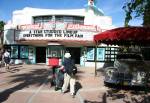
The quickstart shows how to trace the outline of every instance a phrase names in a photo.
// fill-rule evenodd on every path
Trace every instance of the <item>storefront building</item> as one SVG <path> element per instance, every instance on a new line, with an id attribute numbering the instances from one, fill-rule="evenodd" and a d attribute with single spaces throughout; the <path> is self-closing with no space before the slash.
<path id="1" fill-rule="evenodd" d="M 117 48 L 111 48 L 103 46 L 99 47 L 100 48 L 95 48 L 95 44 L 93 38 L 94 35 L 103 31 L 108 30 L 114 28 L 111 17 L 105 16 L 103 12 L 94 5 L 94 0 L 88 0 L 88 3 L 86 7 L 82 9 L 57 10 L 51 9 L 43 9 L 33 8 L 27 7 L 21 10 L 17 10 L 13 12 L 12 19 L 11 23 L 5 25 L 4 30 L 4 39 L 3 41 L 5 49 L 8 49 L 11 54 L 11 61 L 16 64 L 22 63 L 31 64 L 44 63 L 48 65 L 50 61 L 49 60 L 54 57 L 59 58 L 60 65 L 63 59 L 64 52 L 70 52 L 76 64 L 83 66 L 94 66 L 95 59 L 100 65 L 104 63 L 108 58 L 110 61 L 113 56 L 109 57 L 112 51 L 112 55 L 116 53 Z M 97 57 L 95 58 L 95 54 L 96 53 Z"/>

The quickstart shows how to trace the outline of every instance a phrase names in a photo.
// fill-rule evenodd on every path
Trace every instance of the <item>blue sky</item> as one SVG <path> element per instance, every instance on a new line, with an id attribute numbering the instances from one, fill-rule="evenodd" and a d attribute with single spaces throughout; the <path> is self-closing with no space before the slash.
<path id="1" fill-rule="evenodd" d="M 85 8 L 83 7 L 87 4 L 87 0 L 0 0 L 0 20 L 2 20 L 6 22 L 11 19 L 12 13 L 15 10 L 19 10 L 24 8 L 25 7 L 45 8 L 48 9 L 72 9 Z M 104 13 L 104 15 L 112 17 L 113 25 L 118 26 L 116 27 L 123 26 L 124 22 L 125 14 L 124 10 L 122 8 L 124 4 L 125 0 L 97 0 L 97 2 L 96 6 L 101 9 Z M 142 20 L 140 19 L 135 19 L 131 21 L 130 20 L 130 25 L 140 25 L 142 24 Z"/>

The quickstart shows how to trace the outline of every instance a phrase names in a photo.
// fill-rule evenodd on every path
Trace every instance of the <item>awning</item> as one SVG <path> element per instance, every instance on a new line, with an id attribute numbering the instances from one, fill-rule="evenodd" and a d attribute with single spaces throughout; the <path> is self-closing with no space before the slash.
<path id="1" fill-rule="evenodd" d="M 94 40 L 96 43 L 100 43 L 119 45 L 133 45 L 131 44 L 136 45 L 150 45 L 150 27 L 119 27 L 121 28 L 117 28 L 105 31 L 105 32 L 100 33 L 96 35 L 94 35 Z"/>

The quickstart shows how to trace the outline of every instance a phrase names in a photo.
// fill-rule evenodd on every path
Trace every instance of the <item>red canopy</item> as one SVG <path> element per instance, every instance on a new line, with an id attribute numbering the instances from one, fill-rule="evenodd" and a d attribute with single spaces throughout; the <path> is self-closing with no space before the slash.
<path id="1" fill-rule="evenodd" d="M 150 45 L 150 27 L 119 27 L 121 28 L 117 28 L 106 31 L 98 34 L 94 36 L 94 41 L 98 43 L 112 44 L 117 45 L 129 45 L 133 44 L 138 45 Z"/>

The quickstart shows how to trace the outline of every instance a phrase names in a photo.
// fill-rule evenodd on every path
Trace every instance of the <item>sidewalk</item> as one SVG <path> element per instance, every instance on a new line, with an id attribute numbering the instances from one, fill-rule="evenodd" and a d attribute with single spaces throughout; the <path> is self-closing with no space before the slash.
<path id="1" fill-rule="evenodd" d="M 50 87 L 51 69 L 43 64 L 35 65 L 21 65 L 11 66 L 11 70 L 8 72 L 3 68 L 0 69 L 0 103 L 61 103 L 106 103 L 106 97 L 105 93 L 107 89 L 103 84 L 103 77 L 99 72 L 97 77 L 94 76 L 94 68 L 92 68 L 78 67 L 77 80 L 76 86 L 77 88 L 77 92 L 75 96 L 75 98 L 72 98 L 69 93 L 70 92 L 63 94 L 59 91 L 54 91 L 54 87 Z"/>

